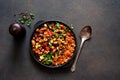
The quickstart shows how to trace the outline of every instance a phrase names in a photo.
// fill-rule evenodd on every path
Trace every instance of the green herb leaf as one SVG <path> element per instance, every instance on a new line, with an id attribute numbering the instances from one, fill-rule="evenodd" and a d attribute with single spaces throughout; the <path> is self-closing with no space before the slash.
<path id="1" fill-rule="evenodd" d="M 60 40 L 62 38 L 63 34 L 59 34 L 58 37 Z"/>
<path id="2" fill-rule="evenodd" d="M 56 38 L 56 35 L 54 35 L 54 39 L 52 40 L 56 40 L 57 36 Z"/>
<path id="3" fill-rule="evenodd" d="M 31 21 L 27 21 L 27 25 L 26 23 L 27 27 L 30 27 L 32 23 Z"/>
<path id="4" fill-rule="evenodd" d="M 52 56 L 53 56 L 57 53 L 53 52 L 48 53 Z"/>
<path id="5" fill-rule="evenodd" d="M 50 54 L 46 55 L 43 63 L 44 64 L 51 64 L 52 62 L 52 57 Z"/>
<path id="6" fill-rule="evenodd" d="M 71 25 L 71 29 L 74 29 L 74 27 L 72 23 Z"/>
<path id="7" fill-rule="evenodd" d="M 19 22 L 22 24 L 25 24 L 25 20 L 22 16 L 22 18 L 19 18 Z"/>
<path id="8" fill-rule="evenodd" d="M 53 29 L 53 32 L 56 32 L 56 29 Z"/>
<path id="9" fill-rule="evenodd" d="M 51 59 L 51 55 L 47 54 L 49 55 L 46 55 L 47 60 Z"/>
<path id="10" fill-rule="evenodd" d="M 57 22 L 56 25 L 57 28 L 60 29 L 60 23 Z"/>
<path id="11" fill-rule="evenodd" d="M 48 42 L 50 43 L 48 43 L 50 48 L 52 48 L 52 43 Z"/>
<path id="12" fill-rule="evenodd" d="M 64 30 L 66 32 L 70 29 L 66 27 Z"/>
<path id="13" fill-rule="evenodd" d="M 48 60 L 47 59 L 47 64 L 51 64 L 52 63 L 52 59 Z"/>
<path id="14" fill-rule="evenodd" d="M 29 14 L 31 19 L 34 19 L 35 18 L 35 14 L 33 13 L 31 13 Z"/>
<path id="15" fill-rule="evenodd" d="M 65 37 L 67 35 L 65 34 L 61 34 Z"/>

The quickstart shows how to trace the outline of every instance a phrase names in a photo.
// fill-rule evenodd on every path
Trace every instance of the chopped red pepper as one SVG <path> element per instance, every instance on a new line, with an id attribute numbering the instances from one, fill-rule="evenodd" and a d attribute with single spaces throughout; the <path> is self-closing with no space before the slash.
<path id="1" fill-rule="evenodd" d="M 48 35 L 51 36 L 52 36 L 52 31 L 50 30 L 48 30 Z"/>
<path id="2" fill-rule="evenodd" d="M 44 48 L 48 51 L 50 51 L 50 48 L 47 46 Z"/>

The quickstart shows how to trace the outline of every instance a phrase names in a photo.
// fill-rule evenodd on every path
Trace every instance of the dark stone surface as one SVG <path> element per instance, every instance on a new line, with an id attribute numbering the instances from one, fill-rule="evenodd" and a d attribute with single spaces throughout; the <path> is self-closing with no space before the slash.
<path id="1" fill-rule="evenodd" d="M 0 37 L 1 35 L 0 42 L 0 80 L 120 80 L 120 27 L 120 0 L 63 0 L 11 0 L 0 0 Z M 15 40 L 9 33 L 8 28 L 9 30 L 9 25 L 14 22 L 15 18 L 12 16 L 21 12 L 25 12 L 26 11 L 34 12 L 36 14 L 35 19 L 33 22 L 33 25 L 39 20 L 58 20 L 63 22 L 69 25 L 72 24 L 75 26 L 74 31 L 76 35 L 79 46 L 80 41 L 79 36 L 79 32 L 83 26 L 87 25 L 91 25 L 93 30 L 92 40 L 86 42 L 83 48 L 82 53 L 79 59 L 77 66 L 76 72 L 72 73 L 67 69 L 61 69 L 53 70 L 42 67 L 38 64 L 30 57 L 29 50 L 29 42 L 30 36 L 33 30 L 33 27 L 30 30 L 27 26 L 26 29 L 27 30 L 26 37 L 22 40 Z"/>

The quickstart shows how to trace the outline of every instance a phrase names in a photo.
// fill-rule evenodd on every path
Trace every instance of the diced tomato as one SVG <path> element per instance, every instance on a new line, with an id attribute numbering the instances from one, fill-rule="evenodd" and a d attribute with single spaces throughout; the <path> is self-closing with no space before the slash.
<path id="1" fill-rule="evenodd" d="M 50 30 L 48 30 L 48 35 L 51 36 L 52 36 L 52 31 Z"/>
<path id="2" fill-rule="evenodd" d="M 40 40 L 41 43 L 44 43 L 46 41 L 44 40 Z"/>
<path id="3" fill-rule="evenodd" d="M 43 45 L 45 48 L 48 44 L 49 43 L 45 41 L 44 43 L 43 41 Z"/>
<path id="4" fill-rule="evenodd" d="M 47 46 L 44 48 L 48 51 L 50 51 L 50 48 Z"/>
<path id="5" fill-rule="evenodd" d="M 55 52 L 56 50 L 57 49 L 53 49 L 52 52 Z"/>

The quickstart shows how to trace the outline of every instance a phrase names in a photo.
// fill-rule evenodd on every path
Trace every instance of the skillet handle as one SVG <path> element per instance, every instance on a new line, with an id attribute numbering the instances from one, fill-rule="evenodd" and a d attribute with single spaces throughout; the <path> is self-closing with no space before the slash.
<path id="1" fill-rule="evenodd" d="M 38 21 L 34 26 L 34 30 L 35 29 L 41 24 L 45 22 L 44 20 L 42 20 Z"/>

